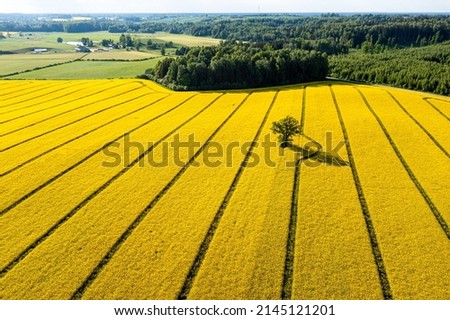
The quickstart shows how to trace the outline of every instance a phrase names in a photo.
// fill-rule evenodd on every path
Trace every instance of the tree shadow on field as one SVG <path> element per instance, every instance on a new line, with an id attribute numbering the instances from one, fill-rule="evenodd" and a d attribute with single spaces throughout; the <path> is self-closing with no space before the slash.
<path id="1" fill-rule="evenodd" d="M 298 159 L 302 162 L 307 161 L 307 160 L 326 164 L 324 165 L 330 166 L 343 167 L 350 166 L 350 163 L 341 158 L 337 153 L 333 153 L 324 151 L 322 145 L 316 141 L 308 137 L 311 140 L 303 146 L 299 146 L 295 144 L 291 143 L 287 148 L 297 154 Z"/>

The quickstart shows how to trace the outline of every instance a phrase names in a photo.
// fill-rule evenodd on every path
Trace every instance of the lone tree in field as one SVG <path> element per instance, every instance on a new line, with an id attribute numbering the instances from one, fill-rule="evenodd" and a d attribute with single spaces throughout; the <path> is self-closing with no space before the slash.
<path id="1" fill-rule="evenodd" d="M 273 122 L 272 128 L 272 132 L 279 135 L 278 139 L 282 148 L 285 148 L 291 145 L 293 140 L 292 137 L 295 135 L 299 134 L 301 130 L 299 122 L 295 118 L 288 116 L 283 119 L 275 122 Z"/>

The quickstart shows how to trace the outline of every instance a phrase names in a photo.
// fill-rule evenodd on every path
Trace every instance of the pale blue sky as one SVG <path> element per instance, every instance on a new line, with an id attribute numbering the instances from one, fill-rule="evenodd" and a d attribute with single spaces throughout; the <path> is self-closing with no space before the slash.
<path id="1" fill-rule="evenodd" d="M 228 0 L 222 1 L 204 0 L 79 0 L 1 0 L 0 13 L 109 13 L 171 13 L 194 12 L 206 13 L 217 12 L 257 12 L 259 7 L 261 12 L 446 12 L 450 12 L 450 0 L 444 0 L 371 0 L 367 1 L 359 0 Z"/>

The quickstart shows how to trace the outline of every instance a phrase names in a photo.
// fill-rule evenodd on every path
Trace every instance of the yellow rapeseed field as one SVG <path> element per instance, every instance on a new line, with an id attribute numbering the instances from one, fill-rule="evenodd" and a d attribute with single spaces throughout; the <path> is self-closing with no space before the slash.
<path id="1" fill-rule="evenodd" d="M 425 94 L 418 94 L 413 92 L 400 90 L 386 90 L 387 96 L 385 95 L 387 101 L 392 105 L 394 110 L 399 109 L 408 116 L 415 125 L 419 127 L 424 134 L 427 135 L 434 145 L 441 149 L 442 153 L 448 157 L 450 157 L 449 153 L 450 149 L 450 135 L 448 134 L 450 129 L 450 122 L 431 105 L 424 99 Z M 450 103 L 448 103 L 448 108 L 450 111 Z M 428 101 L 433 101 L 431 98 Z"/>
<path id="2" fill-rule="evenodd" d="M 270 150 L 270 160 L 274 162 L 273 166 L 263 163 L 256 166 L 251 165 L 245 170 L 239 183 L 223 214 L 220 224 L 203 262 L 202 266 L 194 283 L 189 298 L 196 299 L 245 299 L 250 296 L 255 299 L 276 299 L 281 296 L 286 248 L 287 227 L 289 223 L 289 218 L 294 168 L 286 166 L 286 161 L 294 162 L 294 153 L 290 150 L 281 156 L 278 147 Z M 258 140 L 258 145 L 254 150 L 254 156 L 263 161 L 267 155 L 263 143 L 267 143 L 266 136 L 270 135 L 270 142 L 277 143 L 277 137 L 270 132 L 271 123 L 289 115 L 299 119 L 302 106 L 302 90 L 290 90 L 280 92 Z"/>
<path id="3" fill-rule="evenodd" d="M 128 132 L 134 136 L 140 135 L 142 138 L 141 142 L 146 144 L 155 134 L 157 138 L 162 134 L 170 131 L 169 122 L 171 112 L 151 122 L 151 120 L 190 98 L 192 94 L 175 95 L 160 101 L 150 107 L 156 109 L 152 111 L 148 110 L 142 113 L 132 115 L 136 117 L 137 123 L 126 117 L 123 122 L 116 123 L 117 128 L 110 132 L 102 131 L 108 140 L 99 140 L 97 145 L 92 145 L 83 152 L 88 142 L 78 140 L 63 147 L 41 160 L 41 166 L 46 163 L 46 173 L 43 178 L 56 180 L 48 185 L 45 179 L 33 179 L 29 171 L 25 169 L 38 170 L 34 165 L 34 161 L 20 169 L 1 178 L 6 181 L 11 175 L 17 182 L 13 184 L 22 186 L 19 188 L 8 188 L 2 185 L 7 191 L 14 195 L 9 204 L 10 210 L 0 218 L 0 223 L 6 235 L 0 240 L 5 242 L 1 246 L 2 265 L 15 256 L 68 213 L 75 206 L 123 169 L 123 164 L 112 168 L 107 168 L 102 166 L 103 161 L 110 161 L 102 151 L 106 141 L 117 141 L 123 149 L 123 133 Z M 130 148 L 130 160 L 140 151 L 136 148 Z M 59 210 L 46 210 L 49 202 L 56 206 Z M 56 157 L 61 157 L 63 168 L 59 162 L 50 161 Z M 31 197 L 26 195 L 40 189 L 44 189 Z M 28 225 L 35 231 L 30 233 Z M 155 128 L 161 128 L 162 133 L 158 132 Z M 69 172 L 64 167 L 72 168 Z M 169 103 L 170 107 L 164 104 L 163 102 Z M 36 215 L 40 211 L 44 215 Z M 147 100 L 146 105 L 152 102 Z M 12 247 L 11 243 L 18 244 Z M 141 125 L 149 121 L 147 125 Z M 20 174 L 24 171 L 25 175 Z"/>
<path id="4" fill-rule="evenodd" d="M 450 187 L 450 98 L 391 88 L 328 82 L 265 89 L 216 92 L 173 92 L 151 81 L 132 80 L 0 81 L 0 299 L 450 299 L 450 199 L 447 194 Z M 290 115 L 299 121 L 302 133 L 294 138 L 294 146 L 282 151 L 271 129 L 272 123 Z"/>
<path id="5" fill-rule="evenodd" d="M 450 119 L 450 103 L 449 101 L 444 99 L 434 98 L 433 97 L 429 98 L 426 97 L 423 99 L 437 111 L 440 113 L 448 120 Z"/>
<path id="6" fill-rule="evenodd" d="M 450 263 L 450 244 L 448 231 L 439 224 L 425 198 L 418 189 L 380 125 L 358 91 L 347 86 L 333 86 L 347 129 L 359 177 L 378 241 L 393 298 L 400 299 L 448 299 L 450 295 Z M 420 128 L 407 125 L 402 135 L 413 142 L 415 138 L 420 138 Z M 449 179 L 448 163 L 442 167 L 434 167 L 434 159 L 429 159 L 429 170 L 439 170 L 443 179 Z M 411 120 L 404 114 L 396 118 L 395 125 L 388 128 L 395 131 L 395 127 L 400 128 Z M 378 114 L 388 102 L 385 98 L 377 100 L 372 98 L 369 102 L 371 107 L 377 106 Z M 413 145 L 415 153 L 428 149 L 435 150 L 435 146 L 429 141 L 422 145 Z M 390 137 L 399 151 L 402 141 L 397 135 Z M 404 158 L 414 150 L 400 149 Z M 440 209 L 442 214 L 448 215 L 450 207 Z M 415 160 L 407 158 L 408 164 L 413 165 Z M 384 117 L 383 121 L 389 121 L 388 117 Z M 391 107 L 387 112 L 394 112 Z"/>
<path id="7" fill-rule="evenodd" d="M 46 81 L 46 86 L 24 92 L 23 89 L 14 94 L 2 99 L 3 103 L 1 110 L 2 119 L 12 118 L 11 113 L 21 110 L 25 115 L 29 109 L 33 107 L 41 112 L 46 110 L 46 108 L 40 105 L 58 98 L 63 102 L 67 102 L 71 98 L 78 98 L 83 95 L 86 90 L 95 89 L 97 86 L 106 85 L 105 88 L 111 85 L 109 80 L 104 80 L 95 82 L 85 81 L 78 81 L 74 82 L 66 81 Z M 56 105 L 53 101 L 48 107 L 53 107 Z"/>
<path id="8" fill-rule="evenodd" d="M 86 298 L 93 298 L 101 292 L 102 298 L 117 298 L 121 296 L 128 298 L 134 296 L 140 299 L 175 299 L 180 292 L 190 267 L 193 262 L 206 233 L 236 173 L 243 158 L 241 150 L 234 148 L 232 154 L 230 167 L 225 162 L 216 167 L 207 166 L 201 153 L 197 159 L 198 165 L 189 166 L 186 171 L 167 192 L 150 210 L 144 220 L 117 252 L 96 282 L 86 291 Z M 224 126 L 212 138 L 215 142 L 225 146 L 234 141 L 251 142 L 274 97 L 274 93 L 254 93 L 242 104 L 237 103 L 234 107 L 237 111 L 223 122 Z M 116 284 L 114 290 L 104 290 L 111 286 L 111 279 L 115 279 L 119 273 L 124 272 L 124 261 L 128 261 L 134 271 L 128 278 Z M 140 278 L 146 284 L 138 289 L 132 283 Z M 235 130 L 238 125 L 241 130 Z M 139 243 L 146 243 L 143 245 L 135 245 Z"/>
<path id="9" fill-rule="evenodd" d="M 51 114 L 31 112 L 20 119 L 10 120 L 5 124 L 5 130 L 0 136 L 9 138 L 1 143 L 1 148 L 5 151 L 9 151 L 19 146 L 18 150 L 34 144 L 36 149 L 36 141 L 42 140 L 51 141 L 55 136 L 59 139 L 65 135 L 69 137 L 73 137 L 73 130 L 79 130 L 78 128 L 88 129 L 98 125 L 102 119 L 110 120 L 116 115 L 130 111 L 123 106 L 126 104 L 140 106 L 140 102 L 136 103 L 136 99 L 140 98 L 143 101 L 153 98 L 161 94 L 149 96 L 144 90 L 140 90 L 139 86 L 126 87 L 122 86 L 115 92 L 110 90 L 104 93 L 112 96 L 101 99 L 97 97 L 91 97 L 83 99 L 77 99 L 68 106 L 58 106 Z M 35 123 L 29 121 L 35 117 L 39 118 Z M 119 92 L 126 88 L 126 92 Z M 20 152 L 14 150 L 16 155 Z"/>
<path id="10" fill-rule="evenodd" d="M 436 117 L 433 122 L 420 119 L 418 114 L 414 119 L 414 112 L 418 108 L 417 104 L 411 103 L 411 117 L 405 117 L 404 112 L 393 99 L 389 100 L 389 96 L 385 92 L 376 90 L 363 88 L 362 91 L 375 112 L 379 117 L 391 136 L 412 172 L 422 186 L 432 202 L 441 213 L 446 221 L 450 221 L 450 212 L 444 209 L 450 208 L 450 198 L 448 195 L 448 186 L 450 186 L 450 174 L 442 174 L 441 168 L 444 168 L 447 173 L 450 173 L 450 122 L 443 120 L 442 117 Z M 418 118 L 422 124 L 420 128 L 416 122 Z"/>
<path id="11" fill-rule="evenodd" d="M 382 297 L 376 269 L 368 235 L 350 166 L 344 163 L 349 161 L 346 147 L 341 143 L 344 139 L 336 108 L 329 88 L 323 85 L 307 87 L 305 118 L 305 134 L 322 144 L 324 154 L 305 162 L 301 169 L 298 208 L 297 239 L 295 249 L 293 292 L 293 299 L 378 299 Z M 332 165 L 324 166 L 322 161 L 327 161 Z M 318 251 L 321 258 L 317 259 Z M 345 162 L 338 162 L 339 158 Z"/>
<path id="12" fill-rule="evenodd" d="M 130 104 L 139 108 L 147 106 L 144 112 L 134 113 L 111 126 L 101 127 L 102 123 L 107 122 L 117 117 L 102 118 L 102 114 L 95 115 L 94 121 L 84 121 L 65 126 L 56 131 L 45 131 L 43 136 L 38 135 L 23 144 L 15 146 L 3 151 L 1 156 L 2 172 L 7 172 L 12 170 L 18 165 L 26 164 L 18 170 L 12 172 L 13 175 L 7 175 L 1 180 L 8 181 L 16 181 L 13 188 L 9 187 L 1 194 L 0 204 L 10 204 L 22 196 L 33 190 L 53 176 L 58 174 L 66 168 L 77 164 L 97 150 L 101 149 L 107 142 L 114 141 L 128 132 L 141 125 L 145 120 L 159 115 L 173 108 L 172 103 L 176 104 L 187 99 L 191 94 L 167 97 L 168 101 L 164 101 L 165 95 L 144 96 Z M 36 171 L 36 168 L 47 173 L 36 177 L 27 173 L 27 169 Z M 35 166 L 35 161 L 27 162 L 29 158 L 47 162 L 44 167 Z M 7 160 L 7 155 L 14 156 L 17 162 L 11 165 Z M 83 135 L 91 130 L 97 138 L 90 139 L 90 134 Z M 60 154 L 61 161 L 54 161 L 56 154 Z M 105 101 L 103 107 L 111 106 L 111 101 Z M 70 141 L 78 136 L 83 136 L 72 142 Z M 19 151 L 24 148 L 24 157 Z M 136 108 L 131 107 L 127 113 Z M 102 130 L 92 131 L 98 127 Z M 169 106 L 163 102 L 170 103 Z M 95 162 L 96 167 L 99 162 Z"/>

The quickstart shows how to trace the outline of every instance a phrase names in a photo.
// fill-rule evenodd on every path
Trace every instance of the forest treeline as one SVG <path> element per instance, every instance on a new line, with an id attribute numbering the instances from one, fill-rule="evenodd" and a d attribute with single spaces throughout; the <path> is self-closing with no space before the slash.
<path id="1" fill-rule="evenodd" d="M 0 19 L 0 30 L 15 32 L 62 32 L 75 33 L 99 31 L 108 31 L 112 33 L 153 33 L 161 31 L 177 34 L 185 34 L 197 36 L 210 36 L 218 39 L 260 42 L 273 42 L 300 39 L 310 46 L 321 47 L 333 47 L 333 53 L 351 48 L 361 48 L 365 43 L 385 45 L 393 47 L 398 45 L 405 46 L 414 45 L 421 46 L 438 43 L 450 40 L 450 15 L 391 15 L 381 14 L 351 15 L 327 14 L 318 16 L 277 15 L 240 16 L 236 15 L 202 16 L 189 20 L 182 16 L 161 21 L 152 16 L 146 17 L 124 17 L 116 19 L 94 17 L 90 20 L 82 21 L 56 21 L 49 19 L 26 17 L 11 19 Z"/>
<path id="2" fill-rule="evenodd" d="M 339 78 L 381 84 L 385 84 L 397 87 L 428 92 L 445 95 L 450 95 L 450 42 L 447 43 L 418 48 L 397 49 L 386 50 L 378 52 L 369 53 L 365 53 L 361 51 L 350 55 L 338 55 L 330 57 L 330 76 Z"/>
<path id="3" fill-rule="evenodd" d="M 169 57 L 159 62 L 155 68 L 149 69 L 145 73 L 147 77 L 175 90 L 231 89 L 280 85 L 312 81 L 324 80 L 328 73 L 328 60 L 326 55 L 315 51 L 308 51 L 297 49 L 282 49 L 276 50 L 269 46 L 261 47 L 249 44 L 230 43 L 226 42 L 219 46 L 185 49 L 182 56 L 177 58 Z"/>

